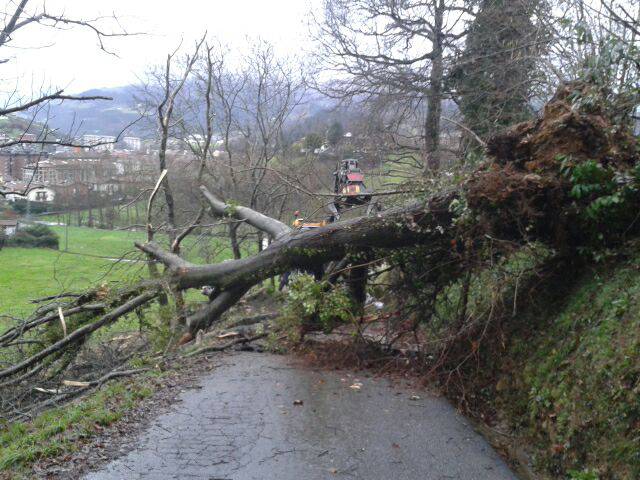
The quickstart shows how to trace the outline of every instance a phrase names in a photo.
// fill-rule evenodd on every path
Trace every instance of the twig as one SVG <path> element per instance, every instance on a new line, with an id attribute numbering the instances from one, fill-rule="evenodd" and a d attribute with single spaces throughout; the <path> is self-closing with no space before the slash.
<path id="1" fill-rule="evenodd" d="M 62 309 L 59 305 L 58 308 L 58 315 L 62 326 L 63 332 L 63 337 L 66 337 L 67 335 L 67 329 L 65 320 Z"/>
<path id="2" fill-rule="evenodd" d="M 50 355 L 51 355 L 64 348 L 71 343 L 80 341 L 86 336 L 105 325 L 110 324 L 121 316 L 147 303 L 158 295 L 158 290 L 153 290 L 137 296 L 108 313 L 95 322 L 80 328 L 76 330 L 64 338 L 58 341 L 34 355 L 10 367 L 0 371 L 0 378 L 4 378 L 24 370 Z"/>

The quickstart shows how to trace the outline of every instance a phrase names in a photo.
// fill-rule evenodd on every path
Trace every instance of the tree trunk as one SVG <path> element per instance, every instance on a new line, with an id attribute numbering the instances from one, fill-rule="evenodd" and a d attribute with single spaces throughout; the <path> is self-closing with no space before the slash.
<path id="1" fill-rule="evenodd" d="M 135 222 L 136 224 L 140 224 L 140 216 L 139 211 L 138 204 L 136 201 L 134 204 L 135 218 Z"/>
<path id="2" fill-rule="evenodd" d="M 167 208 L 167 222 L 169 242 L 172 245 L 177 235 L 175 228 L 176 224 L 175 203 L 172 191 L 169 183 L 169 179 L 168 177 L 164 179 L 163 186 Z M 166 171 L 166 157 L 167 137 L 167 133 L 165 132 L 162 139 L 159 155 L 159 160 L 160 172 Z"/>
<path id="3" fill-rule="evenodd" d="M 239 221 L 233 223 L 229 224 L 229 233 L 230 241 L 234 259 L 240 259 L 242 255 L 241 254 L 240 246 L 238 241 L 237 232 L 240 225 Z"/>
<path id="4" fill-rule="evenodd" d="M 368 276 L 368 265 L 358 266 L 356 263 L 348 272 L 346 276 L 346 282 L 350 296 L 354 305 L 354 313 L 357 315 L 363 315 L 366 298 L 366 291 Z"/>
<path id="5" fill-rule="evenodd" d="M 166 251 L 153 242 L 136 243 L 137 247 L 166 266 L 164 281 L 177 290 L 207 286 L 214 287 L 219 293 L 205 310 L 186 320 L 190 328 L 203 328 L 209 325 L 236 302 L 245 291 L 264 280 L 294 269 L 312 270 L 330 261 L 341 260 L 347 253 L 347 249 L 395 248 L 422 243 L 430 243 L 439 248 L 450 248 L 449 228 L 442 228 L 451 224 L 452 214 L 448 206 L 455 197 L 454 193 L 433 198 L 428 202 L 390 209 L 374 217 L 362 217 L 307 231 L 287 230 L 265 249 L 256 255 L 236 260 L 207 265 L 193 264 L 174 254 Z M 282 228 L 283 223 L 245 208 L 243 215 L 249 225 L 274 231 Z M 203 189 L 207 199 L 214 199 L 212 206 L 213 211 L 230 211 L 228 207 Z M 358 298 L 362 298 L 364 290 L 361 282 L 355 289 Z"/>
<path id="6" fill-rule="evenodd" d="M 427 113 L 424 128 L 424 174 L 428 175 L 438 171 L 440 167 L 440 130 L 443 90 L 443 80 L 444 74 L 443 55 L 444 51 L 443 44 L 443 24 L 445 8 L 444 0 L 438 0 L 438 4 L 435 11 L 434 20 L 434 27 L 435 37 L 433 47 L 433 56 L 429 81 L 429 90 L 427 94 Z"/>

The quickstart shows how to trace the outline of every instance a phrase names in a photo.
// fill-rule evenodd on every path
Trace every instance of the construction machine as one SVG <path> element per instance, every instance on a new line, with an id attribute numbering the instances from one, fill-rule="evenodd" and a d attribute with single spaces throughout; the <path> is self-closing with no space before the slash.
<path id="1" fill-rule="evenodd" d="M 370 212 L 372 207 L 372 194 L 367 188 L 364 182 L 364 174 L 359 166 L 358 159 L 344 159 L 340 161 L 334 174 L 334 201 L 329 207 L 332 215 L 331 221 L 339 220 L 341 211 L 350 208 L 367 205 L 367 216 Z"/>

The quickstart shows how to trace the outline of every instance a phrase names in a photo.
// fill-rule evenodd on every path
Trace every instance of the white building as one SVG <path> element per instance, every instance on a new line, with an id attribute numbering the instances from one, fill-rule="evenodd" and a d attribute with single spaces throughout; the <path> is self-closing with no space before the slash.
<path id="1" fill-rule="evenodd" d="M 14 219 L 9 219 L 11 220 L 0 220 L 0 231 L 5 232 L 3 233 L 7 236 L 12 236 L 17 232 L 18 226 L 18 221 Z"/>
<path id="2" fill-rule="evenodd" d="M 138 137 L 132 137 L 128 136 L 123 138 L 123 141 L 127 148 L 134 151 L 140 151 L 142 147 L 142 140 Z"/>
<path id="3" fill-rule="evenodd" d="M 50 203 L 55 200 L 55 191 L 47 186 L 41 185 L 29 187 L 27 193 L 23 193 L 26 187 L 19 188 L 21 189 L 16 188 L 15 193 L 11 193 L 6 196 L 7 201 L 13 202 L 20 200 L 28 199 L 29 201 Z"/>
<path id="4" fill-rule="evenodd" d="M 85 134 L 82 138 L 82 142 L 87 148 L 99 151 L 113 151 L 116 137 L 112 136 L 102 135 Z"/>
<path id="5" fill-rule="evenodd" d="M 40 202 L 45 202 L 49 203 L 54 201 L 55 197 L 55 192 L 51 188 L 44 186 L 39 186 L 37 187 L 30 188 L 26 195 L 27 199 L 31 201 Z"/>

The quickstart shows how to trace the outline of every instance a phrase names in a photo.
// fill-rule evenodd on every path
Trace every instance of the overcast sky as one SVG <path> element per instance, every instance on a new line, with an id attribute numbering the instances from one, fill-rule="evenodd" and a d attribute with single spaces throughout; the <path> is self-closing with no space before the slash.
<path id="1" fill-rule="evenodd" d="M 15 38 L 9 53 L 13 58 L 10 63 L 1 65 L 3 88 L 5 92 L 17 84 L 23 93 L 39 88 L 43 80 L 49 84 L 66 87 L 72 93 L 98 87 L 111 87 L 134 83 L 150 64 L 159 63 L 183 38 L 185 47 L 205 31 L 236 47 L 243 45 L 247 36 L 263 38 L 272 42 L 282 51 L 298 53 L 308 45 L 307 14 L 315 0 L 72 0 L 46 0 L 48 13 L 65 12 L 66 16 L 86 18 L 115 13 L 129 32 L 145 32 L 147 35 L 107 40 L 108 47 L 117 53 L 118 58 L 98 50 L 95 34 L 76 28 L 66 33 L 37 27 L 23 29 Z M 41 4 L 43 0 L 30 0 L 31 10 Z"/>

